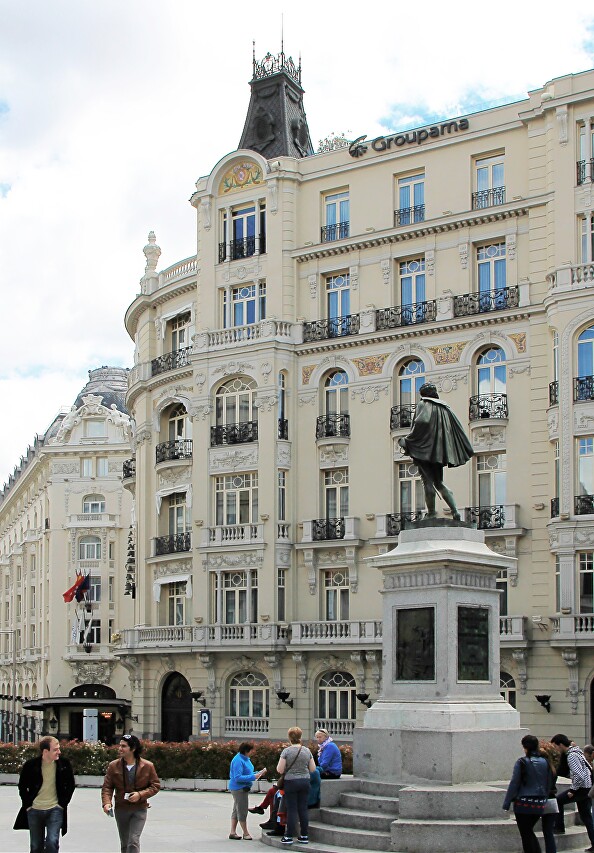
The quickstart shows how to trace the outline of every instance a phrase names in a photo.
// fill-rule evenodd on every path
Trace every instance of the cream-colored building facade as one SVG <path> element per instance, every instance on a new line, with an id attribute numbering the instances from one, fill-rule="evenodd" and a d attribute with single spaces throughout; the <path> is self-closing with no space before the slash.
<path id="1" fill-rule="evenodd" d="M 116 654 L 131 672 L 133 713 L 145 735 L 182 740 L 199 734 L 202 703 L 211 711 L 213 737 L 280 737 L 296 722 L 310 737 L 319 725 L 346 741 L 382 688 L 380 577 L 366 559 L 394 548 L 400 527 L 423 509 L 422 486 L 411 460 L 400 455 L 397 439 L 408 432 L 420 383 L 430 379 L 466 427 L 476 453 L 470 464 L 445 474 L 466 519 L 481 526 L 492 549 L 517 557 L 517 571 L 501 576 L 501 687 L 531 730 L 545 735 L 561 729 L 581 743 L 592 739 L 594 658 L 594 211 L 594 72 L 559 77 L 517 102 L 438 124 L 313 155 L 304 131 L 299 71 L 282 55 L 254 65 L 252 97 L 242 144 L 196 182 L 197 254 L 158 272 L 159 248 L 151 231 L 141 289 L 126 313 L 126 327 L 136 346 L 126 402 L 135 423 L 133 471 L 123 482 L 135 495 L 137 563 L 134 627 L 124 630 Z M 266 154 L 281 132 L 284 113 L 274 107 L 276 97 L 298 109 L 285 120 L 299 154 Z"/>
<path id="2" fill-rule="evenodd" d="M 134 560 L 131 532 L 131 495 L 122 488 L 122 468 L 130 453 L 130 420 L 124 405 L 127 371 L 121 368 L 104 367 L 89 371 L 89 381 L 71 408 L 60 412 L 43 436 L 38 436 L 0 494 L 0 704 L 1 740 L 12 741 L 15 724 L 17 740 L 35 740 L 42 733 L 82 739 L 84 709 L 97 709 L 99 737 L 109 742 L 130 726 L 130 690 L 127 670 L 113 657 L 110 636 L 133 619 L 132 598 L 124 596 L 126 565 Z M 89 588 L 82 602 L 65 603 L 62 594 L 74 584 L 77 573 L 89 576 Z"/>

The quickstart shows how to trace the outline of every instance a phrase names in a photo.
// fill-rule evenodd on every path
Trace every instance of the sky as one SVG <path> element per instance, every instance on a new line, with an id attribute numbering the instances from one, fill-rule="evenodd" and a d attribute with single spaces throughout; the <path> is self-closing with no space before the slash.
<path id="1" fill-rule="evenodd" d="M 0 390 L 4 416 L 0 422 L 0 487 L 38 433 L 44 432 L 60 408 L 71 405 L 88 378 L 88 370 L 103 365 L 132 366 L 133 346 L 123 326 L 124 312 L 139 290 L 148 232 L 154 230 L 162 251 L 159 270 L 195 254 L 195 212 L 188 201 L 198 178 L 209 173 L 219 159 L 238 146 L 249 101 L 253 40 L 257 57 L 279 52 L 283 33 L 285 54 L 301 59 L 306 111 L 314 148 L 330 133 L 371 137 L 521 99 L 553 78 L 594 68 L 594 10 L 581 0 L 566 0 L 553 14 L 533 5 L 501 0 L 496 5 L 456 0 L 448 5 L 428 0 L 422 5 L 388 2 L 324 4 L 307 0 L 290 4 L 228 1 L 213 5 L 195 0 L 0 0 Z"/>

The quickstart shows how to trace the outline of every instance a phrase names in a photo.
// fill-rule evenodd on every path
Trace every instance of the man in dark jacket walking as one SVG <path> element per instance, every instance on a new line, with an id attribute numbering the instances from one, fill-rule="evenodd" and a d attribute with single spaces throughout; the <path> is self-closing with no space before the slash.
<path id="1" fill-rule="evenodd" d="M 559 812 L 557 816 L 555 832 L 561 834 L 565 833 L 564 812 L 564 804 L 571 802 L 575 802 L 578 812 L 587 831 L 591 845 L 587 850 L 594 851 L 594 824 L 592 816 L 592 805 L 589 796 L 589 791 L 592 784 L 592 771 L 581 749 L 576 746 L 565 734 L 556 734 L 550 740 L 566 758 L 571 778 L 571 784 L 570 788 L 557 796 Z"/>
<path id="2" fill-rule="evenodd" d="M 70 762 L 60 755 L 60 745 L 56 738 L 49 736 L 44 738 L 39 742 L 40 756 L 27 760 L 21 769 L 18 786 L 22 804 L 14 825 L 14 829 L 30 829 L 30 853 L 58 853 L 60 831 L 63 836 L 67 831 L 67 808 L 75 788 L 74 776 Z"/>

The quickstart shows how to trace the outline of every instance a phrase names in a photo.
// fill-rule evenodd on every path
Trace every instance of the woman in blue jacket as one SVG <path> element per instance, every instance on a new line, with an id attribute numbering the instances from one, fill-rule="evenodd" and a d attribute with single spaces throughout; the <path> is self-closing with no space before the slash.
<path id="1" fill-rule="evenodd" d="M 241 840 L 241 836 L 236 832 L 238 822 L 242 828 L 244 840 L 253 840 L 247 829 L 248 796 L 252 783 L 262 777 L 266 771 L 266 767 L 256 773 L 253 764 L 247 755 L 254 749 L 254 743 L 244 742 L 240 744 L 238 752 L 231 761 L 229 787 L 234 800 L 229 838 L 233 840 Z"/>
<path id="2" fill-rule="evenodd" d="M 526 755 L 515 762 L 513 772 L 503 804 L 503 809 L 507 811 L 513 803 L 516 822 L 521 836 L 524 853 L 540 853 L 541 848 L 534 832 L 534 826 L 542 815 L 542 811 L 538 811 L 535 800 L 546 800 L 553 784 L 553 774 L 548 761 L 540 755 L 538 739 L 533 735 L 526 735 L 520 740 Z"/>
<path id="3" fill-rule="evenodd" d="M 315 738 L 319 746 L 318 750 L 317 761 L 320 771 L 320 775 L 322 779 L 336 779 L 340 778 L 342 771 L 342 757 L 339 749 L 330 736 L 327 730 L 323 729 L 319 729 L 315 734 Z"/>

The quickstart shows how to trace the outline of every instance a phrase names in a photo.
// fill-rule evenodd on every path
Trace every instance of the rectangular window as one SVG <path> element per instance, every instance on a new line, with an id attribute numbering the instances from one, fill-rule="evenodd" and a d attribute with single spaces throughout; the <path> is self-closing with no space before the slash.
<path id="1" fill-rule="evenodd" d="M 81 460 L 81 477 L 93 477 L 93 459 L 89 457 L 86 457 Z"/>
<path id="2" fill-rule="evenodd" d="M 424 221 L 425 217 L 424 183 L 425 179 L 424 172 L 414 175 L 398 179 L 398 208 L 396 212 L 396 225 L 409 225 L 418 222 Z"/>
<path id="3" fill-rule="evenodd" d="M 286 622 L 286 570 L 279 568 L 277 571 L 277 622 Z"/>
<path id="4" fill-rule="evenodd" d="M 506 499 L 506 453 L 477 454 L 476 459 L 478 483 L 478 489 L 479 507 L 484 508 L 505 505 Z"/>
<path id="5" fill-rule="evenodd" d="M 225 624 L 243 624 L 249 622 L 257 622 L 258 604 L 258 580 L 256 571 L 241 570 L 241 571 L 226 572 L 222 573 L 223 610 L 223 620 Z"/>
<path id="6" fill-rule="evenodd" d="M 407 316 L 406 308 L 413 305 L 426 301 L 425 260 L 423 256 L 412 260 L 400 261 L 399 266 L 400 298 L 402 310 L 402 323 L 412 323 L 416 315 L 409 311 Z"/>
<path id="7" fill-rule="evenodd" d="M 190 344 L 190 334 L 191 312 L 185 312 L 172 319 L 170 323 L 171 345 L 171 351 L 174 352 L 187 348 Z"/>
<path id="8" fill-rule="evenodd" d="M 36 626 L 31 624 L 30 629 L 30 648 L 35 648 L 36 644 Z"/>
<path id="9" fill-rule="evenodd" d="M 90 496 L 83 501 L 83 514 L 100 514 L 105 512 L 105 499 L 101 496 Z"/>
<path id="10" fill-rule="evenodd" d="M 324 608 L 325 606 L 324 619 L 327 621 L 347 621 L 349 618 L 349 588 L 348 573 L 346 569 L 324 571 Z"/>
<path id="11" fill-rule="evenodd" d="M 347 468 L 341 468 L 324 472 L 324 495 L 325 519 L 337 518 L 348 516 L 349 508 L 349 473 Z"/>
<path id="12" fill-rule="evenodd" d="M 229 248 L 229 260 L 235 260 L 265 253 L 266 249 L 265 235 L 266 231 L 266 221 L 265 206 L 261 201 L 258 205 L 252 204 L 233 210 L 231 214 L 231 229 L 229 233 L 229 224 L 227 218 L 227 212 L 223 212 L 222 227 L 222 234 L 223 240 L 219 247 L 219 263 L 227 259 L 227 248 Z"/>
<path id="13" fill-rule="evenodd" d="M 31 585 L 30 590 L 30 609 L 31 611 L 35 611 L 36 605 L 36 587 Z"/>
<path id="14" fill-rule="evenodd" d="M 422 483 L 417 467 L 411 462 L 407 463 L 398 463 L 399 512 L 403 514 L 416 513 L 422 512 L 425 506 L 424 491 Z"/>
<path id="15" fill-rule="evenodd" d="M 97 603 L 101 601 L 101 578 L 98 576 L 91 576 L 90 579 L 89 598 L 91 602 L 97 602 Z"/>
<path id="16" fill-rule="evenodd" d="M 560 614 L 561 608 L 561 585 L 560 564 L 560 560 L 558 554 L 555 557 L 555 612 Z"/>
<path id="17" fill-rule="evenodd" d="M 560 445 L 558 440 L 555 441 L 553 446 L 554 452 L 554 493 L 553 497 L 558 498 L 560 494 Z"/>
<path id="18" fill-rule="evenodd" d="M 577 475 L 578 473 L 577 492 L 578 495 L 594 495 L 594 437 L 590 436 L 577 439 L 577 453 L 578 457 L 577 464 Z"/>
<path id="19" fill-rule="evenodd" d="M 476 251 L 477 271 L 478 293 L 487 295 L 496 292 L 501 291 L 507 286 L 506 279 L 506 246 L 505 242 L 500 242 L 478 247 Z"/>
<path id="20" fill-rule="evenodd" d="M 172 583 L 167 585 L 168 593 L 168 625 L 176 626 L 177 625 L 185 625 L 186 581 Z"/>
<path id="21" fill-rule="evenodd" d="M 476 190 L 473 194 L 473 209 L 480 209 L 505 203 L 504 157 L 503 153 L 491 157 L 475 160 L 475 186 Z"/>
<path id="22" fill-rule="evenodd" d="M 101 560 L 101 540 L 97 537 L 85 537 L 79 541 L 79 560 Z"/>
<path id="23" fill-rule="evenodd" d="M 326 279 L 327 307 L 327 315 L 329 320 L 339 320 L 350 315 L 350 275 L 347 273 L 329 276 Z M 336 334 L 340 334 L 340 330 L 337 325 Z"/>
<path id="24" fill-rule="evenodd" d="M 172 494 L 168 498 L 168 531 L 169 535 L 174 535 L 184 533 L 190 531 L 191 525 L 190 511 L 186 503 L 186 492 Z"/>
<path id="25" fill-rule="evenodd" d="M 577 184 L 580 185 L 594 180 L 594 124 L 591 122 L 581 122 L 578 126 L 577 174 Z"/>
<path id="26" fill-rule="evenodd" d="M 101 622 L 98 618 L 91 621 L 88 629 L 84 629 L 80 632 L 79 641 L 82 644 L 87 642 L 93 644 L 101 644 Z"/>
<path id="27" fill-rule="evenodd" d="M 36 571 L 36 556 L 37 555 L 33 554 L 30 557 L 30 570 L 32 574 Z"/>
<path id="28" fill-rule="evenodd" d="M 85 425 L 85 433 L 86 437 L 106 437 L 106 423 L 104 419 L 85 419 L 84 423 Z"/>
<path id="29" fill-rule="evenodd" d="M 110 605 L 114 604 L 114 599 L 115 579 L 113 575 L 110 575 L 108 579 L 108 600 Z"/>
<path id="30" fill-rule="evenodd" d="M 266 318 L 266 286 L 265 282 L 261 282 L 233 288 L 229 291 L 223 291 L 223 327 L 226 328 L 250 325 Z M 229 298 L 231 302 L 231 307 L 229 307 Z"/>
<path id="31" fill-rule="evenodd" d="M 96 459 L 97 465 L 97 477 L 103 477 L 108 476 L 109 471 L 108 462 L 108 458 L 101 457 Z"/>
<path id="32" fill-rule="evenodd" d="M 579 612 L 585 614 L 590 614 L 594 612 L 594 552 L 588 551 L 586 552 L 580 552 L 577 554 L 579 570 L 579 589 L 580 593 Z"/>
<path id="33" fill-rule="evenodd" d="M 115 544 L 116 543 L 110 542 L 108 547 L 109 559 L 110 560 L 114 560 Z"/>
<path id="34" fill-rule="evenodd" d="M 255 472 L 242 474 L 219 476 L 215 477 L 216 515 L 216 526 L 256 523 L 258 519 L 258 476 Z"/>
<path id="35" fill-rule="evenodd" d="M 278 470 L 278 520 L 282 521 L 286 520 L 286 496 L 287 472 L 283 470 Z"/>
<path id="36" fill-rule="evenodd" d="M 500 603 L 499 608 L 500 616 L 508 616 L 508 574 L 507 570 L 503 569 L 498 572 L 496 586 L 500 593 Z"/>
<path id="37" fill-rule="evenodd" d="M 20 594 L 16 596 L 16 614 L 17 618 L 21 618 L 22 616 L 22 597 Z"/>
<path id="38" fill-rule="evenodd" d="M 580 217 L 581 233 L 581 243 L 580 241 L 581 255 L 580 260 L 582 264 L 592 263 L 594 259 L 594 214 L 591 213 L 584 216 Z"/>
<path id="39" fill-rule="evenodd" d="M 350 225 L 349 190 L 324 196 L 324 225 L 321 232 L 322 242 L 329 242 L 345 238 L 349 236 Z"/>

